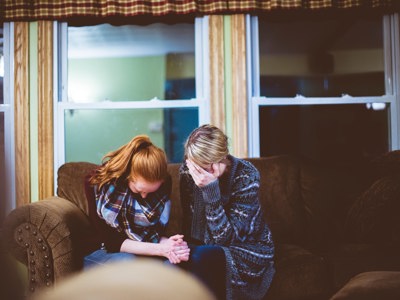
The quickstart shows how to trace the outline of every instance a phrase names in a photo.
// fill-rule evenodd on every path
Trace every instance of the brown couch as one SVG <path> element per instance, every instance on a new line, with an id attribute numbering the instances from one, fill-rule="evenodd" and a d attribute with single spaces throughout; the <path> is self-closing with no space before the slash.
<path id="1" fill-rule="evenodd" d="M 400 151 L 393 151 L 370 163 L 355 164 L 351 168 L 316 166 L 306 161 L 288 155 L 248 159 L 259 169 L 261 176 L 260 197 L 263 209 L 273 234 L 276 246 L 276 274 L 266 299 L 292 300 L 328 299 L 352 277 L 361 272 L 379 270 L 400 270 L 400 223 L 398 219 L 400 200 Z M 92 232 L 87 216 L 87 208 L 83 187 L 83 176 L 96 165 L 84 162 L 72 162 L 61 166 L 58 171 L 58 181 L 57 196 L 17 208 L 9 214 L 3 226 L 3 237 L 11 253 L 28 268 L 29 288 L 32 293 L 39 288 L 54 285 L 67 275 L 81 270 L 86 238 Z M 173 203 L 168 234 L 181 233 L 181 211 L 179 192 L 178 164 L 169 164 L 169 170 L 173 179 L 172 198 Z"/>

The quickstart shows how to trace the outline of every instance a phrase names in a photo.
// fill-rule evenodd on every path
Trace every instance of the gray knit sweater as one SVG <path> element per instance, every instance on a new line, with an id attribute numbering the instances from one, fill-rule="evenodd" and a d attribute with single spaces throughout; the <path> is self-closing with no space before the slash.
<path id="1" fill-rule="evenodd" d="M 208 245 L 218 245 L 222 247 L 226 255 L 227 287 L 227 299 L 261 299 L 267 291 L 275 272 L 273 264 L 274 248 L 270 230 L 263 218 L 258 195 L 260 183 L 260 176 L 258 170 L 248 161 L 228 156 L 231 164 L 227 172 L 217 180 L 201 188 L 196 186 L 185 163 L 180 168 L 180 188 L 184 219 L 184 231 L 186 239 L 194 239 Z"/>

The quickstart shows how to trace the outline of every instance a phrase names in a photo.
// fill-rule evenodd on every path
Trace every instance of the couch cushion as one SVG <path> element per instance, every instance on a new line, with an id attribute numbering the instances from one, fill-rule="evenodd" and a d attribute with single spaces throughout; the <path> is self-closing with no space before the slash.
<path id="1" fill-rule="evenodd" d="M 84 180 L 86 175 L 90 173 L 90 171 L 97 167 L 97 165 L 92 163 L 86 162 L 71 162 L 63 164 L 58 170 L 57 187 L 57 195 L 70 201 L 74 203 L 84 212 L 88 215 L 88 207 L 84 187 Z"/>
<path id="2" fill-rule="evenodd" d="M 331 300 L 374 300 L 378 299 L 391 300 L 395 300 L 400 299 L 400 272 L 380 271 L 368 272 L 361 273 L 352 278 L 349 282 L 332 297 Z"/>
<path id="3" fill-rule="evenodd" d="M 323 254 L 330 267 L 333 287 L 335 291 L 339 290 L 350 278 L 362 272 L 383 270 L 392 271 L 400 271 L 400 246 L 396 245 L 391 245 L 383 243 L 370 244 L 354 243 L 350 243 L 346 244 L 339 244 L 329 249 L 329 252 Z"/>
<path id="4" fill-rule="evenodd" d="M 169 222 L 166 232 L 166 236 L 169 236 L 177 234 L 182 234 L 182 211 L 180 198 L 179 187 L 179 170 L 180 164 L 176 163 L 169 163 L 168 166 L 168 171 L 171 176 L 172 180 L 172 189 L 170 197 L 171 201 L 171 210 Z"/>
<path id="5" fill-rule="evenodd" d="M 327 265 L 323 258 L 310 252 L 305 249 L 295 245 L 285 244 L 276 244 L 275 259 L 275 263 L 276 273 L 274 277 L 270 288 L 266 296 L 265 300 L 271 300 L 280 299 L 278 300 L 326 299 L 331 290 L 330 282 L 330 278 Z"/>
<path id="6" fill-rule="evenodd" d="M 297 160 L 289 156 L 284 155 L 272 157 L 247 159 L 259 170 L 261 178 L 260 195 L 260 201 L 266 220 L 270 227 L 275 242 L 294 244 L 297 243 L 304 243 L 305 233 L 305 211 L 301 199 L 299 178 L 300 172 L 299 166 Z"/>
<path id="7" fill-rule="evenodd" d="M 390 175 L 377 180 L 363 193 L 358 197 L 350 209 L 347 216 L 346 229 L 350 239 L 359 242 L 395 242 L 400 243 L 400 237 L 398 233 L 400 232 L 400 218 L 398 217 L 400 210 L 400 175 Z"/>

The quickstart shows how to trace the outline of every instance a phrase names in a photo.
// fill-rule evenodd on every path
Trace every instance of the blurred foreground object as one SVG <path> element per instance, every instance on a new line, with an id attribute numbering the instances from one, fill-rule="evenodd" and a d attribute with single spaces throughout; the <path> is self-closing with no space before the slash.
<path id="1" fill-rule="evenodd" d="M 57 285 L 50 291 L 44 290 L 33 298 L 33 300 L 48 300 L 52 299 L 63 300 L 84 300 L 91 299 L 102 300 L 155 299 L 167 299 L 216 300 L 209 290 L 189 274 L 175 267 L 164 264 L 160 262 L 145 258 L 141 259 L 140 258 L 129 262 L 118 262 L 96 267 L 65 279 Z"/>

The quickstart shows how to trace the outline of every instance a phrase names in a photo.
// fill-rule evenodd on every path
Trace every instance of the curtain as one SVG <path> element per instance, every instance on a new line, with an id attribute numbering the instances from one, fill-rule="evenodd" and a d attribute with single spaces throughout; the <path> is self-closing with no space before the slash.
<path id="1" fill-rule="evenodd" d="M 399 0 L 223 0 L 102 0 L 0 0 L 0 21 L 23 21 L 46 20 L 60 20 L 74 18 L 90 18 L 97 19 L 118 18 L 127 18 L 135 16 L 149 16 L 156 17 L 165 16 L 200 15 L 242 13 L 249 13 L 254 12 L 259 13 L 278 12 L 301 11 L 342 10 L 355 9 L 397 11 L 399 6 Z"/>

